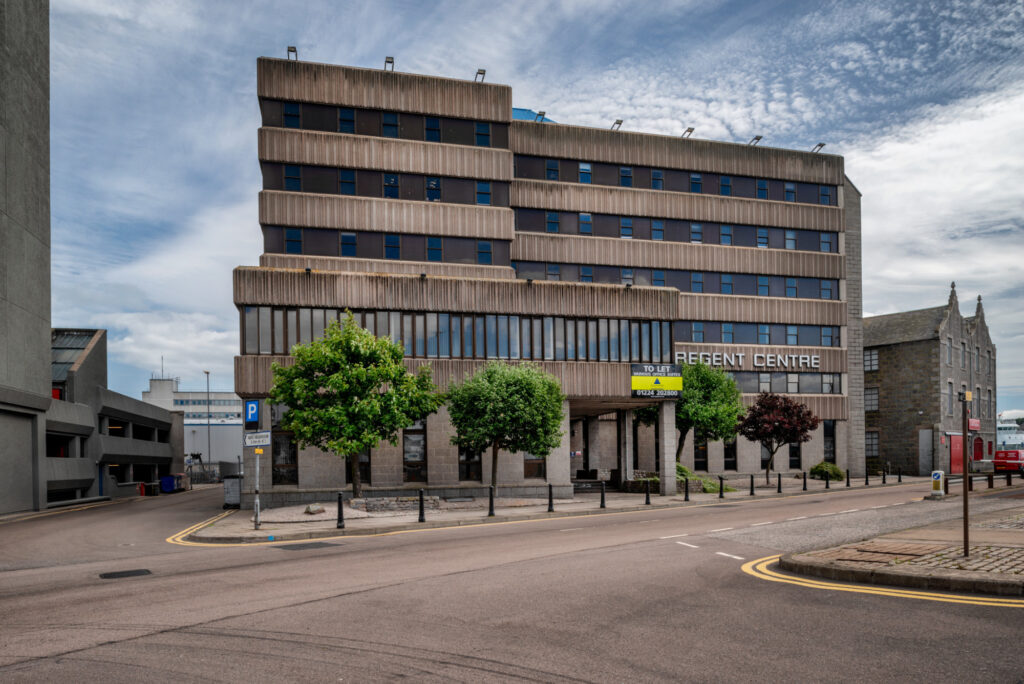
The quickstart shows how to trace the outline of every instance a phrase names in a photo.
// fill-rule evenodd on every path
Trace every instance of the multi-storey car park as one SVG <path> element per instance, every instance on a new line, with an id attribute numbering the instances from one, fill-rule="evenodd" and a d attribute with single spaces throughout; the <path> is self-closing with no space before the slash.
<path id="1" fill-rule="evenodd" d="M 262 57 L 258 62 L 258 93 L 262 118 L 258 146 L 263 182 L 258 208 L 265 249 L 258 266 L 234 270 L 234 298 L 241 316 L 241 354 L 235 359 L 236 392 L 247 399 L 267 396 L 273 361 L 286 363 L 291 345 L 317 338 L 327 324 L 350 310 L 362 326 L 402 344 L 410 369 L 427 363 L 442 390 L 493 360 L 532 361 L 559 379 L 566 397 L 563 444 L 544 460 L 525 454 L 501 454 L 497 481 L 509 492 L 570 494 L 576 479 L 629 480 L 635 472 L 672 470 L 677 438 L 673 402 L 663 401 L 654 427 L 633 425 L 632 410 L 651 400 L 630 398 L 630 362 L 706 362 L 731 372 L 749 405 L 760 390 L 792 394 L 823 420 L 810 442 L 779 452 L 777 468 L 797 471 L 827 459 L 859 475 L 864 469 L 859 192 L 845 176 L 842 156 L 514 119 L 510 86 Z M 360 457 L 362 479 L 381 495 L 425 487 L 435 494 L 474 493 L 490 478 L 490 461 L 451 445 L 453 430 L 444 409 L 402 433 L 398 445 L 383 444 Z M 288 435 L 275 430 L 279 410 L 264 411 L 261 428 L 273 430 L 273 445 L 261 454 L 261 494 L 278 503 L 316 499 L 345 486 L 345 469 L 337 456 L 293 447 Z M 765 457 L 754 442 L 710 443 L 691 433 L 682 449 L 682 462 L 702 472 L 756 472 Z"/>

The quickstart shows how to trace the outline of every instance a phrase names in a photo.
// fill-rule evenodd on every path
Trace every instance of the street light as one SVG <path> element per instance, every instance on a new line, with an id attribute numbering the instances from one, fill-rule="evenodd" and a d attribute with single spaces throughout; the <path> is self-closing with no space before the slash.
<path id="1" fill-rule="evenodd" d="M 205 470 L 212 461 L 211 418 L 210 385 L 210 371 L 204 370 L 206 377 L 207 412 L 207 426 L 208 446 L 206 464 L 208 464 L 203 466 Z"/>

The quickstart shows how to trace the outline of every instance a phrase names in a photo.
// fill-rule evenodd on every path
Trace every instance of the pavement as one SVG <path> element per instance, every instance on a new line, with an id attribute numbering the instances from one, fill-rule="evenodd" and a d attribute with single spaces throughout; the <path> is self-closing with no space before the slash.
<path id="1" fill-rule="evenodd" d="M 418 522 L 418 510 L 367 512 L 345 505 L 343 530 L 337 527 L 337 502 L 329 500 L 320 502 L 324 512 L 313 515 L 305 514 L 306 505 L 261 510 L 261 526 L 257 530 L 251 510 L 227 512 L 194 526 L 168 540 L 188 544 L 240 544 L 306 540 L 361 535 L 380 535 L 412 530 L 592 515 L 716 504 L 731 501 L 820 494 L 826 490 L 824 481 L 808 479 L 805 491 L 800 477 L 783 476 L 780 494 L 778 480 L 773 473 L 770 485 L 765 483 L 763 475 L 755 477 L 755 494 L 751 497 L 749 477 L 726 479 L 727 486 L 736 489 L 719 498 L 718 493 L 697 493 L 662 496 L 652 491 L 649 504 L 645 504 L 645 495 L 607 491 L 603 509 L 599 490 L 577 492 L 573 499 L 555 499 L 550 513 L 547 500 L 529 499 L 495 498 L 495 516 L 487 516 L 488 500 L 483 498 L 466 501 L 440 501 L 440 508 L 425 508 L 425 522 Z M 830 491 L 849 491 L 890 487 L 900 484 L 922 484 L 929 481 L 928 477 L 903 476 L 901 480 L 892 475 L 883 486 L 880 478 L 872 478 L 867 486 L 862 479 L 853 481 L 848 489 L 843 482 L 830 482 Z"/>
<path id="2" fill-rule="evenodd" d="M 962 516 L 828 548 L 784 555 L 779 560 L 779 568 L 794 573 L 837 581 L 894 586 L 917 589 L 1013 596 L 1024 596 L 1024 493 L 1017 488 L 985 490 L 984 480 L 978 478 L 970 501 L 990 499 L 1019 500 L 1021 504 L 998 510 L 969 513 L 968 554 L 964 554 L 964 529 Z M 945 499 L 962 502 L 954 487 L 954 495 Z"/>

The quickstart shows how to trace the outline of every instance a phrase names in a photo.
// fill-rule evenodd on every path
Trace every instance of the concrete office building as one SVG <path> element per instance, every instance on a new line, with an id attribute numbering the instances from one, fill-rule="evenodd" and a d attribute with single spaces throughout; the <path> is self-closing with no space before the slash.
<path id="1" fill-rule="evenodd" d="M 43 472 L 45 447 L 45 413 L 50 403 L 50 305 L 49 60 L 48 3 L 44 0 L 6 0 L 0 4 L 0 469 L 0 513 L 38 508 L 46 503 L 46 484 Z"/>
<path id="2" fill-rule="evenodd" d="M 236 464 L 241 458 L 243 437 L 242 400 L 232 391 L 191 391 L 179 390 L 179 378 L 150 378 L 149 389 L 142 392 L 142 400 L 168 410 L 184 412 L 184 448 L 186 456 L 199 454 L 203 464 L 209 465 L 224 462 Z"/>
<path id="3" fill-rule="evenodd" d="M 271 382 L 271 362 L 287 363 L 290 345 L 316 337 L 347 308 L 371 331 L 402 343 L 410 369 L 427 363 L 442 390 L 493 359 L 532 360 L 559 379 L 566 397 L 563 443 L 544 461 L 525 454 L 501 454 L 498 480 L 510 494 L 541 494 L 551 482 L 559 495 L 570 495 L 575 478 L 628 480 L 636 470 L 671 471 L 675 455 L 674 402 L 661 401 L 655 428 L 633 431 L 632 410 L 651 401 L 630 397 L 630 364 L 705 361 L 731 372 L 750 404 L 762 390 L 794 394 L 824 420 L 811 441 L 776 460 L 782 469 L 802 470 L 824 459 L 863 473 L 860 235 L 860 194 L 846 177 L 841 156 L 514 119 L 509 86 L 267 58 L 258 60 L 257 86 L 262 118 L 257 150 L 264 180 L 258 208 L 265 249 L 258 266 L 236 268 L 233 287 L 243 335 L 235 367 L 236 392 L 243 398 L 265 397 Z M 452 426 L 444 409 L 403 433 L 397 447 L 384 444 L 361 457 L 364 482 L 376 493 L 394 493 L 422 487 L 443 494 L 479 492 L 489 478 L 490 461 L 451 446 Z M 345 485 L 344 468 L 335 456 L 294 449 L 288 435 L 276 431 L 261 461 L 261 491 L 272 503 L 320 498 Z M 757 443 L 709 444 L 690 435 L 682 459 L 697 470 L 757 472 L 763 460 Z M 263 415 L 263 428 L 274 430 L 278 410 Z"/>
<path id="4" fill-rule="evenodd" d="M 864 318 L 864 384 L 866 459 L 870 470 L 902 468 L 905 473 L 925 474 L 937 469 L 962 473 L 962 416 L 958 392 L 972 390 L 971 417 L 981 420 L 981 429 L 970 436 L 969 453 L 972 458 L 991 458 L 996 440 L 996 349 L 989 334 L 979 294 L 974 316 L 961 316 L 954 282 L 945 306 Z"/>

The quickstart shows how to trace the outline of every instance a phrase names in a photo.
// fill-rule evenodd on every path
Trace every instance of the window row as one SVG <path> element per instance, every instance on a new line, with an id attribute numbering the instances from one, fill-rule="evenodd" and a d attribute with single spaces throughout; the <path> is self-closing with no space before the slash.
<path id="1" fill-rule="evenodd" d="M 740 371 L 726 373 L 735 381 L 740 392 L 750 394 L 764 392 L 795 394 L 842 394 L 842 373 L 803 373 Z"/>
<path id="2" fill-rule="evenodd" d="M 508 149 L 508 124 L 371 109 L 261 99 L 262 126 L 268 126 L 353 134 Z"/>
<path id="3" fill-rule="evenodd" d="M 666 321 L 611 319 L 583 319 L 486 314 L 411 313 L 391 311 L 368 311 L 353 313 L 358 324 L 378 336 L 385 336 L 403 347 L 407 357 L 432 358 L 524 359 L 559 361 L 651 362 L 670 363 L 672 359 L 671 325 Z M 328 323 L 345 318 L 345 310 L 300 308 L 294 309 L 247 306 L 243 308 L 242 349 L 244 354 L 287 354 L 293 345 L 319 339 Z"/>
<path id="4" fill-rule="evenodd" d="M 523 155 L 514 155 L 515 177 L 520 178 L 683 192 L 837 206 L 837 186 L 680 170 L 547 158 Z"/>
<path id="5" fill-rule="evenodd" d="M 281 164 L 274 162 L 262 162 L 263 189 L 382 198 L 509 207 L 509 183 L 502 181 L 486 181 L 405 173 L 392 173 L 373 170 L 362 170 L 306 165 Z"/>
<path id="6" fill-rule="evenodd" d="M 603 214 L 549 211 L 533 209 L 515 208 L 516 230 L 526 232 L 538 232 L 632 239 L 738 246 L 833 253 L 838 252 L 838 234 L 833 232 L 720 224 L 640 217 L 627 217 Z"/>
<path id="7" fill-rule="evenodd" d="M 973 367 L 971 365 L 971 355 L 967 342 L 960 342 L 959 360 L 961 369 L 973 368 L 974 372 L 980 373 L 984 370 L 987 375 L 991 376 L 994 371 L 994 364 L 992 349 L 987 349 L 984 358 L 981 354 L 981 350 L 979 346 L 974 346 L 973 359 Z M 954 353 L 955 345 L 952 337 L 948 337 L 945 345 L 946 349 L 946 364 L 952 366 L 954 362 Z M 983 358 L 985 365 L 983 370 L 982 366 Z"/>
<path id="8" fill-rule="evenodd" d="M 674 287 L 682 292 L 839 300 L 838 280 L 832 279 L 804 278 L 705 272 L 611 266 L 598 266 L 571 264 L 547 264 L 540 262 L 515 261 L 512 265 L 520 279 L 579 282 L 666 287 Z"/>
<path id="9" fill-rule="evenodd" d="M 205 399 L 174 399 L 172 404 L 177 406 L 190 405 L 204 405 L 227 406 L 241 406 L 243 401 L 239 400 L 214 399 L 209 401 Z"/>
<path id="10" fill-rule="evenodd" d="M 208 418 L 212 419 L 235 418 L 241 418 L 242 414 L 240 412 L 236 413 L 233 412 L 229 413 L 185 413 L 183 417 L 193 419 L 204 419 Z"/>
<path id="11" fill-rule="evenodd" d="M 510 242 L 434 236 L 367 232 L 340 232 L 336 230 L 307 228 L 290 228 L 264 225 L 264 252 L 269 253 L 299 254 L 317 256 L 336 256 L 361 258 L 509 266 Z"/>
<path id="12" fill-rule="evenodd" d="M 676 342 L 772 345 L 841 347 L 840 326 L 823 326 L 697 321 L 674 321 L 673 326 L 673 338 Z"/>

